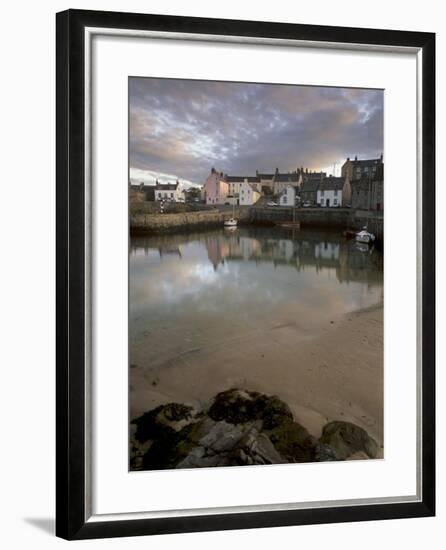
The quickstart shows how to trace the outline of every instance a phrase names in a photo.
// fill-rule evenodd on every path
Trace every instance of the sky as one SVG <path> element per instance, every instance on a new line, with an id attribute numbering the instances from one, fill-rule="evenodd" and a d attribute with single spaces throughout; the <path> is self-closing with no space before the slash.
<path id="1" fill-rule="evenodd" d="M 162 183 L 178 180 L 185 186 L 203 185 L 212 167 L 229 175 L 242 176 L 255 175 L 255 171 L 271 173 L 277 168 L 282 172 L 290 171 L 302 166 L 311 170 L 323 170 L 331 174 L 340 175 L 340 167 L 347 157 L 370 158 L 379 157 L 383 151 L 383 90 L 319 87 L 275 84 L 238 83 L 131 77 L 129 84 L 129 134 L 130 178 L 132 182 L 154 183 L 157 178 Z"/>

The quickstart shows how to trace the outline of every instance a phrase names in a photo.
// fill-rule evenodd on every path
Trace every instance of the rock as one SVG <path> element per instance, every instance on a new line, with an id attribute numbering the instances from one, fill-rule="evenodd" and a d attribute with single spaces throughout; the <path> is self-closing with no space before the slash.
<path id="1" fill-rule="evenodd" d="M 186 457 L 195 445 L 194 442 L 189 439 L 189 435 L 192 429 L 192 425 L 188 425 L 179 432 L 169 428 L 161 432 L 158 438 L 154 439 L 152 444 L 143 457 L 142 469 L 147 470 L 154 470 L 175 468 L 178 463 Z"/>
<path id="2" fill-rule="evenodd" d="M 179 469 L 190 468 L 201 468 L 208 467 L 229 466 L 230 462 L 227 456 L 223 455 L 217 455 L 207 456 L 209 455 L 200 456 L 194 450 L 186 457 L 175 467 Z M 197 447 L 196 449 L 202 449 Z"/>
<path id="3" fill-rule="evenodd" d="M 239 441 L 245 432 L 247 428 L 239 425 L 230 424 L 224 421 L 216 423 L 212 428 L 198 443 L 202 446 L 210 449 L 215 453 L 222 453 L 231 451 Z"/>
<path id="4" fill-rule="evenodd" d="M 348 422 L 336 421 L 324 425 L 319 441 L 314 437 L 299 423 L 295 421 L 289 406 L 277 397 L 240 389 L 232 389 L 217 394 L 208 412 L 196 410 L 190 406 L 177 403 L 162 405 L 146 413 L 132 423 L 130 434 L 130 466 L 132 470 L 147 469 L 194 468 L 243 465 L 276 464 L 291 462 L 316 462 L 342 460 L 360 460 L 382 456 L 382 452 L 372 438 L 360 427 Z"/>
<path id="5" fill-rule="evenodd" d="M 132 424 L 136 425 L 136 430 L 134 436 L 136 440 L 143 442 L 149 439 L 156 439 L 164 436 L 166 432 L 172 431 L 177 432 L 181 431 L 184 427 L 192 423 L 196 422 L 200 415 L 193 407 L 177 403 L 170 403 L 165 405 L 161 405 L 132 421 Z"/>
<path id="6" fill-rule="evenodd" d="M 238 425 L 230 424 L 224 421 L 216 422 L 210 419 L 206 419 L 192 427 L 187 439 L 194 447 L 189 450 L 188 454 L 177 463 L 176 468 L 189 468 L 193 467 L 197 468 L 219 466 L 226 466 L 238 464 L 240 463 L 234 460 L 235 456 L 234 452 L 237 448 L 239 442 L 247 432 L 251 430 L 253 424 L 245 425 Z M 205 434 L 197 441 L 197 437 L 200 432 Z"/>
<path id="7" fill-rule="evenodd" d="M 313 461 L 314 453 L 314 449 L 316 445 L 316 441 L 314 437 L 310 435 L 306 429 L 296 422 L 284 422 L 284 423 L 276 428 L 266 432 L 275 447 L 282 457 L 282 461 L 289 462 L 308 462 Z"/>
<path id="8" fill-rule="evenodd" d="M 277 397 L 273 396 L 269 397 L 264 395 L 257 398 L 256 403 L 257 408 L 261 413 L 264 429 L 272 429 L 287 421 L 293 421 L 293 415 L 289 406 Z M 260 404 L 264 404 L 263 408 Z"/>
<path id="9" fill-rule="evenodd" d="M 247 422 L 256 419 L 258 411 L 256 410 L 255 401 L 260 394 L 243 390 L 231 389 L 220 393 L 216 396 L 213 403 L 207 414 L 214 420 L 219 421 L 223 420 L 232 424 L 238 424 Z"/>
<path id="10" fill-rule="evenodd" d="M 271 429 L 279 425 L 284 421 L 293 420 L 293 415 L 288 405 L 275 396 L 270 396 L 256 392 L 237 389 L 231 389 L 217 395 L 208 413 L 211 418 L 217 421 L 224 420 L 229 423 L 236 424 L 244 423 L 257 420 L 262 420 L 266 429 Z"/>
<path id="11" fill-rule="evenodd" d="M 235 425 L 222 421 L 216 423 L 212 429 L 199 441 L 199 445 L 191 449 L 188 455 L 177 464 L 177 468 L 224 466 L 284 463 L 284 461 L 268 437 L 264 433 L 260 433 L 261 427 L 261 422 Z"/>
<path id="12" fill-rule="evenodd" d="M 317 443 L 314 449 L 314 461 L 318 462 L 329 461 L 334 461 L 339 460 L 334 449 L 330 446 L 326 444 L 322 443 Z"/>
<path id="13" fill-rule="evenodd" d="M 369 458 L 376 458 L 378 451 L 378 445 L 367 433 L 364 429 L 352 423 L 341 421 L 333 421 L 324 426 L 320 442 L 331 446 L 334 450 L 339 459 L 343 460 L 358 452 L 364 452 Z"/>
<path id="14" fill-rule="evenodd" d="M 253 464 L 261 463 L 266 464 L 280 464 L 285 462 L 284 460 L 278 452 L 267 435 L 263 433 L 259 434 L 254 446 L 251 448 L 251 452 L 248 454 L 248 458 L 252 458 Z"/>

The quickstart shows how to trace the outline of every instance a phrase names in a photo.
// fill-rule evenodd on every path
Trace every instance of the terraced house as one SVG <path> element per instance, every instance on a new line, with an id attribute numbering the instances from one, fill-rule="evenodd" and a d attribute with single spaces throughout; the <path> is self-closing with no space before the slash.
<path id="1" fill-rule="evenodd" d="M 351 197 L 351 187 L 350 183 L 346 177 L 338 177 L 328 176 L 330 177 L 323 178 L 319 185 L 317 192 L 317 205 L 324 207 L 339 207 L 347 205 L 350 205 Z"/>

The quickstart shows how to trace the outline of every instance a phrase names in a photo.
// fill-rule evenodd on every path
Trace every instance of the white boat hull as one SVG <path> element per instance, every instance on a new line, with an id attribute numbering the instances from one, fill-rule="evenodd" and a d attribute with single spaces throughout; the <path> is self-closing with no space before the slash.
<path id="1" fill-rule="evenodd" d="M 362 232 L 357 233 L 355 238 L 357 242 L 368 244 L 373 243 L 375 239 L 374 235 L 370 233 L 365 231 L 360 231 Z"/>
<path id="2" fill-rule="evenodd" d="M 227 227 L 233 227 L 237 226 L 237 220 L 233 219 L 228 220 L 224 221 L 224 226 Z"/>

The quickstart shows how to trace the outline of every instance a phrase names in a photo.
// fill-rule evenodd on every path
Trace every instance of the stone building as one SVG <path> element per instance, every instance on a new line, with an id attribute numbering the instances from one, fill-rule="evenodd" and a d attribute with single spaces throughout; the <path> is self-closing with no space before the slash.
<path id="1" fill-rule="evenodd" d="M 372 171 L 362 172 L 358 178 L 352 180 L 351 183 L 352 196 L 351 203 L 352 208 L 365 210 L 384 211 L 384 166 L 382 162 Z"/>
<path id="2" fill-rule="evenodd" d="M 350 182 L 354 180 L 360 180 L 363 175 L 373 175 L 377 171 L 379 167 L 383 165 L 383 155 L 378 159 L 366 159 L 358 160 L 357 155 L 353 161 L 348 157 L 341 170 L 341 175 L 347 178 Z"/>

